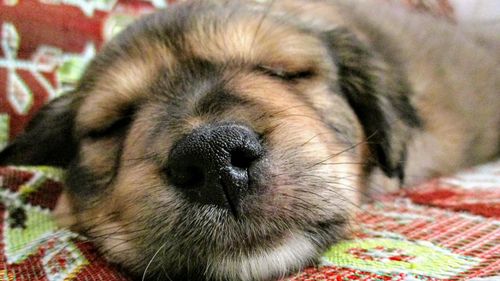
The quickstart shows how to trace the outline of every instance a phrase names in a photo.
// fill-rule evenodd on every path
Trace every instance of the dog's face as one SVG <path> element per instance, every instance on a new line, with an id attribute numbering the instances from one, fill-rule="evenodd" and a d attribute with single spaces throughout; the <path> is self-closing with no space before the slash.
<path id="1" fill-rule="evenodd" d="M 351 98 L 357 82 L 351 70 L 371 71 L 370 58 L 356 47 L 359 42 L 339 30 L 328 32 L 308 28 L 291 20 L 248 6 L 224 6 L 197 3 L 184 5 L 143 19 L 110 42 L 91 64 L 74 92 L 55 100 L 40 112 L 25 133 L 0 155 L 1 163 L 52 164 L 68 167 L 66 195 L 74 218 L 72 227 L 92 238 L 105 256 L 140 276 L 196 279 L 259 280 L 280 276 L 313 263 L 316 257 L 330 245 L 345 236 L 351 214 L 358 201 L 366 160 L 370 151 L 388 166 L 399 160 L 399 138 L 388 133 L 380 141 L 384 146 L 370 147 L 363 142 L 364 136 L 380 129 L 387 112 L 394 117 L 396 110 L 387 102 L 385 110 L 375 101 L 366 111 L 362 104 L 370 100 L 370 96 L 363 97 L 363 86 L 359 87 L 360 98 Z M 353 54 L 361 57 L 351 66 L 346 59 Z M 391 167 L 388 173 L 397 173 L 398 167 Z M 381 124 L 373 116 L 383 116 Z"/>

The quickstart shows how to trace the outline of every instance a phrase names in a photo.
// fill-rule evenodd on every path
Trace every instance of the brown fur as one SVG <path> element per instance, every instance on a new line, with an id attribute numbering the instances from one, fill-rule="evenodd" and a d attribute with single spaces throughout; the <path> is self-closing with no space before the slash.
<path id="1" fill-rule="evenodd" d="M 76 90 L 50 104 L 39 115 L 25 133 L 0 155 L 0 163 L 54 164 L 68 167 L 67 189 L 58 210 L 60 215 L 71 210 L 71 216 L 63 219 L 63 223 L 89 236 L 107 258 L 122 265 L 138 277 L 173 279 L 255 280 L 275 278 L 315 263 L 317 256 L 329 246 L 348 235 L 352 214 L 364 195 L 391 185 L 411 184 L 420 180 L 490 159 L 499 154 L 500 132 L 498 60 L 490 59 L 492 48 L 482 46 L 448 23 L 390 6 L 374 8 L 369 2 L 284 0 L 261 4 L 245 1 L 214 1 L 183 4 L 140 20 L 108 44 L 90 65 Z M 257 189 L 242 202 L 243 215 L 238 219 L 211 205 L 196 205 L 187 201 L 170 182 L 165 172 L 166 160 L 177 141 L 199 127 L 219 122 L 231 122 L 248 126 L 260 136 L 267 153 L 255 173 Z M 56 154 L 54 144 L 68 144 L 64 153 Z M 46 134 L 47 120 L 60 120 Z"/>

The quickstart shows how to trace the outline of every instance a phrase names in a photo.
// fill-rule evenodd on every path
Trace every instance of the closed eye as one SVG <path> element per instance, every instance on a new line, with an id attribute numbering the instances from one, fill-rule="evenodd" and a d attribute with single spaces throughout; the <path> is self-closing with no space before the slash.
<path id="1" fill-rule="evenodd" d="M 125 117 L 118 120 L 106 127 L 92 130 L 87 133 L 86 137 L 94 139 L 117 136 L 117 135 L 121 135 L 129 126 L 132 120 L 132 117 Z"/>
<path id="2" fill-rule="evenodd" d="M 108 138 L 123 135 L 128 129 L 134 118 L 135 108 L 127 108 L 121 116 L 121 117 L 116 120 L 108 125 L 103 127 L 90 130 L 83 136 L 86 138 L 95 139 Z"/>
<path id="3" fill-rule="evenodd" d="M 269 76 L 280 79 L 286 81 L 292 82 L 303 79 L 307 79 L 312 78 L 315 74 L 314 70 L 310 69 L 306 69 L 298 71 L 286 71 L 285 69 L 268 67 L 269 66 L 267 66 L 260 65 L 256 67 L 257 70 Z"/>

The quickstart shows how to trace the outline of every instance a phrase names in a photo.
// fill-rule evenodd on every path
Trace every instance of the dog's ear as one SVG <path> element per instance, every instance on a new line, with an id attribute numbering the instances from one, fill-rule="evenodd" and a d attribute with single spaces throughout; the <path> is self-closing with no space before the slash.
<path id="1" fill-rule="evenodd" d="M 387 176 L 392 177 L 398 176 L 402 182 L 404 175 L 404 163 L 406 156 L 406 147 L 413 128 L 420 127 L 420 120 L 415 109 L 410 102 L 411 90 L 405 77 L 404 71 L 398 64 L 388 48 L 379 53 L 374 46 L 368 46 L 357 39 L 353 33 L 346 29 L 340 28 L 322 33 L 323 40 L 326 44 L 337 67 L 338 79 L 335 86 L 346 99 L 356 114 L 363 128 L 375 165 L 379 166 Z"/>
<path id="2" fill-rule="evenodd" d="M 76 93 L 69 93 L 55 99 L 41 109 L 30 122 L 23 133 L 16 137 L 5 149 L 0 152 L 0 165 L 48 165 L 64 167 L 68 164 L 75 155 L 76 151 L 76 142 L 73 136 L 73 126 L 75 115 L 74 102 Z"/>

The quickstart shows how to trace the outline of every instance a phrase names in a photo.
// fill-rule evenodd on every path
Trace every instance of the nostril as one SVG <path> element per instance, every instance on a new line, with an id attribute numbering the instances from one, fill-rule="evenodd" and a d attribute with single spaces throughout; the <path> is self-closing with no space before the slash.
<path id="1" fill-rule="evenodd" d="M 234 149 L 231 153 L 231 164 L 232 166 L 240 168 L 245 169 L 249 168 L 254 161 L 258 160 L 259 156 L 260 158 L 260 153 L 257 151 L 242 149 Z"/>
<path id="2" fill-rule="evenodd" d="M 203 170 L 195 166 L 188 166 L 181 169 L 177 168 L 176 170 L 171 167 L 167 168 L 167 176 L 170 180 L 176 187 L 181 188 L 189 189 L 198 188 L 203 186 L 205 181 L 205 176 Z"/>

